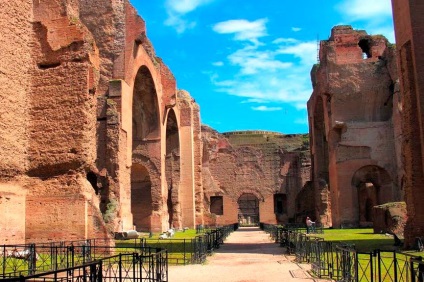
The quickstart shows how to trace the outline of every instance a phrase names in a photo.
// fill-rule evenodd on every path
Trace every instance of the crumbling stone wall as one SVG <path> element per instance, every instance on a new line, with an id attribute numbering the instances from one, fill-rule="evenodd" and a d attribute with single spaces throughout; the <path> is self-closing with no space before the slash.
<path id="1" fill-rule="evenodd" d="M 285 135 L 268 132 L 237 132 L 221 134 L 203 125 L 202 129 L 203 143 L 203 184 L 205 195 L 205 208 L 209 211 L 211 197 L 223 197 L 223 215 L 212 214 L 210 219 L 205 220 L 211 223 L 226 224 L 240 221 L 240 206 L 239 200 L 242 195 L 247 194 L 253 195 L 259 202 L 259 221 L 270 223 L 284 223 L 294 220 L 296 206 L 295 201 L 297 194 L 308 179 L 309 174 L 305 172 L 308 168 L 308 152 L 304 146 L 305 136 L 301 135 Z M 275 211 L 276 194 L 281 195 L 278 201 L 282 201 L 280 213 Z"/>
<path id="2" fill-rule="evenodd" d="M 155 231 L 162 231 L 171 225 L 195 227 L 196 221 L 202 222 L 202 207 L 195 207 L 203 200 L 200 171 L 201 156 L 199 108 L 187 92 L 183 97 L 184 103 L 179 103 L 175 79 L 168 67 L 157 57 L 145 33 L 145 24 L 128 1 L 115 0 L 75 1 L 46 1 L 5 2 L 1 4 L 0 26 L 6 33 L 0 47 L 2 58 L 0 62 L 1 97 L 0 152 L 0 198 L 2 213 L 0 236 L 2 242 L 14 243 L 77 239 L 109 236 L 111 232 L 137 227 Z M 167 151 L 171 147 L 177 165 L 167 171 Z M 181 150 L 174 140 L 183 140 L 186 147 Z M 169 185 L 175 185 L 175 193 L 168 193 Z M 180 181 L 184 186 L 184 193 L 180 193 Z"/>
<path id="3" fill-rule="evenodd" d="M 356 226 L 369 223 L 361 222 L 361 208 L 358 204 L 360 186 L 366 184 L 371 184 L 379 191 L 377 196 L 369 199 L 376 201 L 373 205 L 399 200 L 403 197 L 401 192 L 402 166 L 399 154 L 401 146 L 400 113 L 400 105 L 397 82 L 394 48 L 383 36 L 372 36 L 361 30 L 354 30 L 349 26 L 337 26 L 332 29 L 330 39 L 320 42 L 320 62 L 310 71 L 314 90 L 308 103 L 308 114 L 310 119 L 311 153 L 313 172 L 312 179 L 315 189 L 317 219 L 327 226 Z M 329 198 L 325 197 L 327 187 L 330 194 Z M 331 212 L 331 220 L 327 217 Z"/>
<path id="4" fill-rule="evenodd" d="M 407 207 L 408 219 L 405 230 L 405 247 L 412 247 L 416 237 L 422 237 L 424 233 L 424 205 L 421 203 L 424 198 L 424 182 L 423 149 L 424 142 L 423 135 L 423 105 L 422 99 L 424 88 L 424 56 L 422 47 L 424 43 L 423 32 L 424 24 L 421 19 L 424 12 L 424 5 L 418 1 L 400 0 L 392 0 L 396 40 L 397 46 L 396 53 L 397 53 L 401 95 L 403 107 L 402 116 L 402 126 L 403 138 L 402 155 L 404 159 L 405 171 L 403 186 Z"/>

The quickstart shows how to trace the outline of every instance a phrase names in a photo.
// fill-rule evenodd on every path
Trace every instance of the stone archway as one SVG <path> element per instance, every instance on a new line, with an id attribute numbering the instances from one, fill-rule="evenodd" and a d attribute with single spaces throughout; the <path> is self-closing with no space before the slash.
<path id="1" fill-rule="evenodd" d="M 157 94 L 154 81 L 149 69 L 145 66 L 141 66 L 138 71 L 134 82 L 132 108 L 132 153 L 131 157 L 132 161 L 131 172 L 131 209 L 133 216 L 133 222 L 139 230 L 150 231 L 154 229 L 158 229 L 152 219 L 153 211 L 161 209 L 163 205 L 161 199 L 160 170 L 156 169 L 160 166 L 160 117 Z"/>
<path id="2" fill-rule="evenodd" d="M 169 228 L 181 228 L 181 215 L 179 201 L 179 193 L 180 171 L 180 150 L 179 133 L 177 119 L 174 110 L 172 109 L 168 112 L 166 124 L 166 145 L 165 168 L 166 181 L 168 189 L 167 198 L 167 204 Z"/>
<path id="3" fill-rule="evenodd" d="M 158 100 L 154 82 L 151 74 L 149 70 L 146 66 L 141 66 L 137 73 L 134 84 L 132 110 L 132 116 L 133 128 L 132 132 L 133 150 L 138 147 L 142 143 L 154 139 L 160 138 L 160 122 Z"/>
<path id="4" fill-rule="evenodd" d="M 250 193 L 243 193 L 239 198 L 237 202 L 238 204 L 238 220 L 240 225 L 255 225 L 259 224 L 259 200 L 254 194 Z"/>
<path id="5" fill-rule="evenodd" d="M 392 191 L 393 185 L 391 177 L 386 170 L 378 166 L 372 165 L 368 165 L 357 170 L 352 177 L 352 186 L 357 187 L 357 219 L 360 226 L 367 226 L 372 223 L 373 219 L 372 207 L 374 206 L 383 204 L 394 200 L 392 196 Z"/>
<path id="6" fill-rule="evenodd" d="M 140 164 L 134 163 L 131 168 L 131 211 L 133 215 L 133 222 L 136 227 L 137 231 L 150 231 L 150 218 L 152 214 L 152 185 L 149 174 L 148 170 L 144 166 Z"/>

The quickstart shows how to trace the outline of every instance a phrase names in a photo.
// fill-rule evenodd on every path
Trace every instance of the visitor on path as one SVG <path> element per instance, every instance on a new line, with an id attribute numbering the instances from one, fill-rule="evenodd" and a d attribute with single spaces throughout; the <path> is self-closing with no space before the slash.
<path id="1" fill-rule="evenodd" d="M 306 219 L 306 229 L 307 233 L 314 233 L 315 231 L 315 222 L 311 221 L 311 220 L 308 216 Z"/>

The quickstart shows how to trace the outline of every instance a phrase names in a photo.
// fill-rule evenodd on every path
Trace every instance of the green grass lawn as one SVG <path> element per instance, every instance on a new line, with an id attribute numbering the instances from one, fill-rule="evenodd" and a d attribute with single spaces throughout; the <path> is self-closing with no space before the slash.
<path id="1" fill-rule="evenodd" d="M 374 234 L 372 228 L 368 228 L 364 229 L 325 229 L 323 234 L 314 234 L 308 235 L 323 238 L 325 241 L 329 241 L 353 244 L 358 252 L 358 264 L 359 262 L 358 273 L 359 281 L 370 281 L 371 274 L 370 255 L 368 254 L 376 250 L 381 250 L 380 271 L 381 277 L 377 276 L 380 274 L 376 270 L 376 265 L 373 266 L 374 269 L 373 274 L 375 281 L 393 281 L 395 270 L 397 268 L 397 273 L 403 273 L 404 278 L 407 274 L 409 266 L 408 262 L 411 257 L 408 255 L 419 256 L 424 256 L 424 252 L 408 251 L 403 250 L 401 247 L 395 247 L 393 236 L 382 234 Z M 397 267 L 394 266 L 394 256 L 393 252 L 383 252 L 386 251 L 397 251 L 402 253 L 396 253 Z"/>
<path id="2" fill-rule="evenodd" d="M 183 261 L 187 262 L 191 259 L 191 255 L 193 250 L 193 246 L 191 242 L 192 239 L 201 234 L 197 234 L 195 229 L 189 229 L 184 231 L 177 231 L 172 238 L 164 239 L 159 239 L 160 233 L 155 234 L 151 237 L 147 234 L 142 234 L 140 238 L 146 239 L 146 246 L 150 247 L 157 248 L 167 249 L 168 253 L 169 262 L 172 264 L 184 264 Z M 116 240 L 116 247 L 119 248 L 129 250 L 134 249 L 135 244 L 133 240 Z"/>
<path id="3" fill-rule="evenodd" d="M 379 234 L 375 234 L 372 228 L 357 228 L 353 229 L 324 229 L 324 234 L 310 234 L 313 236 L 324 238 L 325 241 L 338 241 L 343 243 L 354 244 L 357 250 L 361 252 L 370 252 L 377 249 L 381 250 L 392 251 L 397 250 L 395 251 L 404 252 L 413 255 L 420 256 L 424 256 L 424 252 L 409 251 L 405 251 L 400 247 L 394 246 L 394 240 L 392 235 Z"/>

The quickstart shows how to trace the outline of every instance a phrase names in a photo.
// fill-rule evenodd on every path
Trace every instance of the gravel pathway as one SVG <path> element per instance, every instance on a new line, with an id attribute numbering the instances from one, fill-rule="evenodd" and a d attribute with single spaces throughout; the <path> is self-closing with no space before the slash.
<path id="1" fill-rule="evenodd" d="M 239 228 L 239 230 L 230 234 L 222 246 L 212 256 L 208 257 L 207 261 L 204 265 L 169 266 L 169 282 L 196 282 L 203 281 L 230 282 L 295 281 L 318 281 L 318 279 L 314 279 L 307 273 L 311 266 L 304 264 L 300 265 L 294 262 L 292 257 L 288 257 L 282 254 L 284 249 L 279 247 L 278 245 L 270 240 L 269 235 L 257 228 Z"/>

